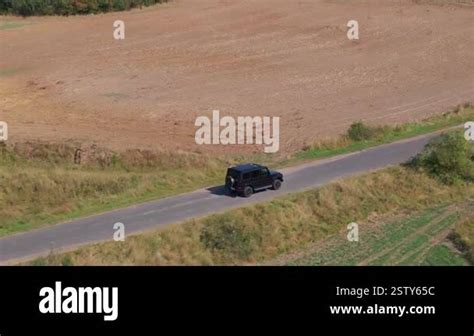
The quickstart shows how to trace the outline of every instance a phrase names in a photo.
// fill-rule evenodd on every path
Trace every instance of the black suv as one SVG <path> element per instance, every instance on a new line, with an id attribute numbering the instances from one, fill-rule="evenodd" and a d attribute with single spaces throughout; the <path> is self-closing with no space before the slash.
<path id="1" fill-rule="evenodd" d="M 236 193 L 245 197 L 249 197 L 256 191 L 270 188 L 277 190 L 281 187 L 283 180 L 283 176 L 280 172 L 271 171 L 266 167 L 256 164 L 244 164 L 228 168 L 226 177 L 225 186 L 228 191 L 232 193 Z"/>

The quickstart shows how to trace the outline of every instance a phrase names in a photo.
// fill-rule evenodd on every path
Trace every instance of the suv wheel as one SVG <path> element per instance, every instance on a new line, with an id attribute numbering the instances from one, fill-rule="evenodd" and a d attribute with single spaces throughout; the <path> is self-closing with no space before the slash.
<path id="1" fill-rule="evenodd" d="M 277 179 L 274 181 L 273 182 L 272 188 L 275 190 L 281 189 L 280 188 L 282 184 L 282 182 L 278 179 Z"/>
<path id="2" fill-rule="evenodd" d="M 246 197 L 250 197 L 253 193 L 253 188 L 249 186 L 245 187 L 245 188 L 243 192 L 243 196 Z"/>

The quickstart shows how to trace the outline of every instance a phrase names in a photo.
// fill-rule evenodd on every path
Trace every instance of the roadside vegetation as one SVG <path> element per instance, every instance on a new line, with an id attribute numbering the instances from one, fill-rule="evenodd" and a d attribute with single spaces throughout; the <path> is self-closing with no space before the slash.
<path id="1" fill-rule="evenodd" d="M 174 152 L 155 152 L 144 150 L 130 150 L 120 153 L 113 152 L 93 146 L 78 144 L 21 143 L 13 145 L 0 144 L 0 236 L 28 230 L 63 221 L 189 191 L 221 183 L 227 166 L 244 161 L 252 161 L 277 168 L 296 164 L 300 162 L 355 151 L 379 144 L 433 131 L 462 123 L 468 120 L 474 120 L 474 109 L 467 105 L 442 116 L 430 118 L 422 122 L 403 125 L 393 128 L 374 128 L 361 123 L 353 124 L 347 134 L 334 142 L 323 144 L 290 157 L 267 156 L 245 157 L 227 157 L 213 158 L 198 154 Z"/>
<path id="2" fill-rule="evenodd" d="M 451 184 L 463 181 L 474 182 L 474 149 L 471 143 L 466 141 L 462 132 L 449 132 L 434 139 L 426 146 L 425 150 L 416 157 L 411 163 L 413 167 L 421 169 L 433 176 L 439 178 L 442 182 Z"/>
<path id="3" fill-rule="evenodd" d="M 445 128 L 452 127 L 474 120 L 474 108 L 471 103 L 467 103 L 457 107 L 453 110 L 442 115 L 428 118 L 420 122 L 408 123 L 395 126 L 370 126 L 362 122 L 357 122 L 351 125 L 346 134 L 336 139 L 317 142 L 297 154 L 297 157 L 301 159 L 310 159 L 321 158 L 339 154 L 344 154 L 391 142 L 432 132 Z"/>
<path id="4" fill-rule="evenodd" d="M 154 4 L 167 2 L 169 0 L 2 0 L 0 3 L 0 13 L 5 14 L 12 14 L 24 16 L 39 15 L 67 15 L 86 14 L 127 10 L 138 7 L 154 5 Z"/>
<path id="5" fill-rule="evenodd" d="M 459 173 L 459 166 L 464 166 L 463 155 L 472 163 L 472 152 L 465 150 L 464 146 L 455 146 L 461 130 L 454 130 L 433 140 L 418 157 L 426 157 L 449 148 L 456 164 L 450 164 L 436 170 L 430 169 L 433 161 L 427 159 L 421 168 L 414 163 L 421 159 L 415 158 L 411 164 L 349 178 L 309 191 L 288 195 L 269 202 L 206 217 L 156 231 L 128 237 L 125 242 L 107 242 L 84 247 L 75 251 L 36 259 L 33 264 L 47 265 L 118 264 L 158 265 L 193 264 L 200 265 L 264 263 L 275 258 L 282 258 L 292 264 L 390 265 L 394 264 L 413 265 L 464 265 L 472 261 L 474 246 L 474 184 L 470 176 L 461 175 L 453 181 L 445 177 L 451 173 L 455 175 Z M 348 223 L 359 222 L 362 237 L 359 243 L 348 242 L 345 238 Z M 296 253 L 304 257 L 284 257 Z"/>
<path id="6" fill-rule="evenodd" d="M 40 258 L 30 263 L 36 265 L 196 265 L 243 264 L 265 263 L 282 256 L 309 249 L 335 235 L 347 234 L 347 223 L 356 222 L 361 224 L 360 230 L 364 231 L 367 223 L 394 216 L 415 216 L 424 211 L 437 213 L 449 205 L 466 202 L 474 197 L 474 187 L 471 183 L 448 185 L 424 173 L 405 167 L 393 167 L 385 170 L 347 179 L 313 190 L 286 196 L 270 202 L 190 221 L 160 230 L 129 237 L 123 242 L 108 242 L 83 247 L 75 251 Z M 431 230 L 451 230 L 461 214 L 438 223 L 429 217 L 415 223 L 409 222 L 407 230 L 414 230 L 424 225 Z M 372 242 L 363 240 L 360 244 L 380 245 L 386 240 L 395 244 L 401 235 L 395 231 L 392 235 L 374 235 Z M 350 264 L 356 261 L 351 254 L 344 255 L 344 250 L 340 250 L 339 264 Z M 400 232 L 411 238 L 412 233 L 401 228 Z M 437 255 L 443 251 L 429 251 L 429 255 Z M 456 253 L 456 263 L 462 263 Z M 459 239 L 464 242 L 465 236 Z M 429 244 L 430 248 L 437 245 Z"/>
<path id="7" fill-rule="evenodd" d="M 232 161 L 214 159 L 200 155 L 181 153 L 156 153 L 144 150 L 128 151 L 119 154 L 93 147 L 80 149 L 72 145 L 36 144 L 26 143 L 8 147 L 0 143 L 0 236 L 36 228 L 48 224 L 149 200 L 168 196 L 219 183 L 222 179 L 222 172 Z"/>

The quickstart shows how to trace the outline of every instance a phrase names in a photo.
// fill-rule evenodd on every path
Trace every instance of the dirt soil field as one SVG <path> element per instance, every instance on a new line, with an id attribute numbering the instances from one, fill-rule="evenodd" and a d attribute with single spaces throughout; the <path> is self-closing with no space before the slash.
<path id="1" fill-rule="evenodd" d="M 222 152 L 229 149 L 223 146 L 197 146 L 194 141 L 195 117 L 202 115 L 211 116 L 212 109 L 219 109 L 222 115 L 242 116 L 267 115 L 281 117 L 281 151 L 287 152 L 299 149 L 315 140 L 339 135 L 355 120 L 384 124 L 416 120 L 435 113 L 441 113 L 457 104 L 474 100 L 474 7 L 466 6 L 417 4 L 406 0 L 363 1 L 259 0 L 176 0 L 171 3 L 129 12 L 71 17 L 0 17 L 0 120 L 8 122 L 10 141 L 15 142 L 28 140 L 92 142 L 113 149 L 136 148 Z M 361 39 L 357 42 L 348 41 L 345 24 L 352 19 L 359 20 Z M 126 39 L 114 41 L 112 24 L 118 18 L 126 23 Z M 240 146 L 239 151 L 254 151 L 254 147 Z"/>

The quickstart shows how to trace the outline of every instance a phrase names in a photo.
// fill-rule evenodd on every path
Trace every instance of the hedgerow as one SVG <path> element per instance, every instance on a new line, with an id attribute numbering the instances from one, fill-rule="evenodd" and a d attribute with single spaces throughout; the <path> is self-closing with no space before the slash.
<path id="1" fill-rule="evenodd" d="M 0 0 L 0 13 L 5 14 L 12 14 L 25 16 L 40 15 L 68 15 L 85 14 L 126 10 L 138 7 L 154 5 L 154 4 L 167 2 L 169 0 Z"/>

